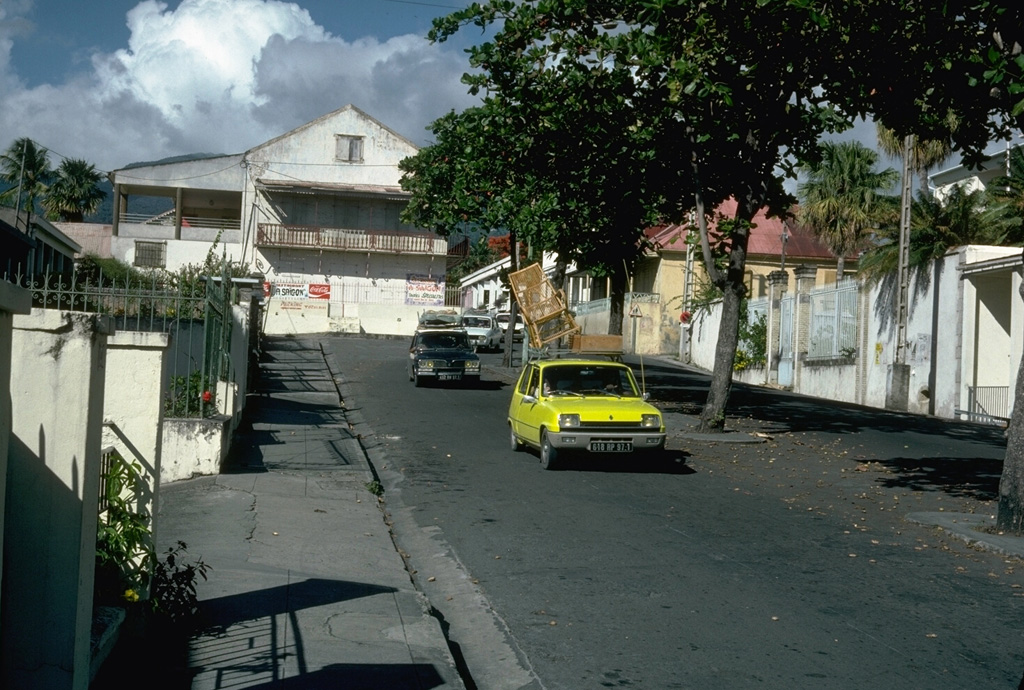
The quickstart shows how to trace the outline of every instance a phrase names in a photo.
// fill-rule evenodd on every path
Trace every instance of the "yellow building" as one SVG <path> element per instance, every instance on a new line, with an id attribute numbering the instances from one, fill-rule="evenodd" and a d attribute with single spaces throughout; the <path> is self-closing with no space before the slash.
<path id="1" fill-rule="evenodd" d="M 659 307 L 644 307 L 644 314 L 656 315 L 655 319 L 642 322 L 646 327 L 638 330 L 636 346 L 642 352 L 672 353 L 678 351 L 680 314 L 689 308 L 707 277 L 699 243 L 687 244 L 687 236 L 699 237 L 695 224 L 673 224 L 650 228 L 646 233 L 651 246 L 636 267 L 630 297 Z M 836 258 L 807 228 L 790 219 L 768 218 L 763 211 L 755 216 L 749 239 L 746 263 L 746 279 L 749 299 L 768 296 L 768 275 L 783 269 L 788 275 L 787 293 L 794 293 L 796 285 L 792 269 L 804 265 L 818 266 L 816 285 L 826 285 L 836 281 Z M 736 202 L 730 201 L 718 207 L 718 213 L 725 217 L 735 216 Z M 856 257 L 847 257 L 845 264 L 847 277 L 856 271 Z M 714 234 L 716 225 L 712 222 L 709 230 Z M 624 333 L 630 333 L 624 325 Z"/>

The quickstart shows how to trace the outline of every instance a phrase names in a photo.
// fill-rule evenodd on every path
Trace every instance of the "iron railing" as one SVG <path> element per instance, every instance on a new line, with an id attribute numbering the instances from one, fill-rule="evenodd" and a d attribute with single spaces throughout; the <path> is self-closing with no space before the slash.
<path id="1" fill-rule="evenodd" d="M 968 403 L 967 410 L 958 411 L 966 415 L 969 421 L 999 424 L 1005 423 L 1009 418 L 1010 413 L 1009 404 L 1009 386 L 968 386 Z"/>
<path id="2" fill-rule="evenodd" d="M 807 358 L 812 359 L 826 359 L 852 356 L 856 350 L 858 325 L 858 304 L 859 286 L 856 280 L 848 279 L 827 287 L 813 289 L 810 296 L 810 325 Z"/>
<path id="3" fill-rule="evenodd" d="M 220 230 L 240 230 L 242 221 L 234 217 L 229 219 L 194 216 L 182 216 L 182 227 L 187 227 Z M 118 218 L 120 224 L 129 224 L 168 227 L 175 227 L 175 215 L 173 210 L 153 216 L 148 214 L 130 213 L 121 213 Z"/>
<path id="4" fill-rule="evenodd" d="M 111 319 L 116 331 L 165 333 L 170 337 L 164 414 L 169 417 L 209 417 L 217 414 L 217 382 L 231 380 L 234 368 L 230 360 L 230 306 L 235 300 L 228 275 L 217 278 L 197 275 L 171 274 L 156 271 L 146 275 L 130 274 L 126 277 L 113 279 L 99 271 L 94 273 L 48 274 L 42 276 L 4 275 L 3 279 L 30 290 L 33 308 L 102 314 Z"/>

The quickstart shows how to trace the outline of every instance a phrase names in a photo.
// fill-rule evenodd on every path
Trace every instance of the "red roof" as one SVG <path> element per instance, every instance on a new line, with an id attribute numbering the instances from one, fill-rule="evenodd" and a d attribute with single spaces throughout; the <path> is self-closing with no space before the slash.
<path id="1" fill-rule="evenodd" d="M 786 257 L 834 261 L 835 258 L 825 245 L 820 242 L 807 227 L 799 224 L 792 217 L 784 221 L 776 217 L 767 217 L 764 208 L 755 215 L 748 242 L 748 255 L 773 256 L 780 256 L 782 251 L 782 237 L 784 232 L 787 236 L 786 247 Z M 685 240 L 690 224 L 657 225 L 647 229 L 644 234 L 658 249 L 672 251 L 685 251 Z M 729 200 L 717 207 L 716 212 L 726 217 L 733 217 L 738 204 L 733 200 Z M 710 219 L 709 232 L 714 233 L 716 226 L 714 219 Z"/>

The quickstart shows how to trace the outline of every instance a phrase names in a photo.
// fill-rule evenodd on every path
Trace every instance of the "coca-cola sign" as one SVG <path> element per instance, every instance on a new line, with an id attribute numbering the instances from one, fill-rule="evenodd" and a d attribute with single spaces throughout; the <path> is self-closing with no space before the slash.
<path id="1" fill-rule="evenodd" d="M 308 284 L 308 299 L 329 300 L 330 298 L 330 284 Z"/>
<path id="2" fill-rule="evenodd" d="M 269 285 L 270 295 L 279 299 L 292 301 L 299 300 L 330 300 L 331 291 L 329 283 L 321 284 L 293 283 L 273 283 Z"/>

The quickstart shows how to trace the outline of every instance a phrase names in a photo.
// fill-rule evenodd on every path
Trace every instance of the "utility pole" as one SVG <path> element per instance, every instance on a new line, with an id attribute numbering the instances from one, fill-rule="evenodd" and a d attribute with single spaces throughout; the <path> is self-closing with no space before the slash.
<path id="1" fill-rule="evenodd" d="M 902 171 L 902 187 L 900 233 L 899 238 L 898 292 L 897 318 L 897 330 L 895 362 L 899 364 L 906 364 L 906 334 L 908 314 L 909 262 L 909 243 L 912 193 L 912 182 L 910 161 L 913 154 L 914 136 L 909 134 L 905 137 Z"/>
<path id="2" fill-rule="evenodd" d="M 905 411 L 909 408 L 910 367 L 906 362 L 906 350 L 908 311 L 910 217 L 912 195 L 911 160 L 914 144 L 914 135 L 907 135 L 904 141 L 901 216 L 899 246 L 898 286 L 896 345 L 893 362 L 890 368 L 888 386 L 886 394 L 886 409 Z"/>
<path id="3" fill-rule="evenodd" d="M 28 139 L 26 138 L 23 142 L 23 148 L 22 152 L 17 193 L 15 213 L 15 225 L 16 227 L 20 214 L 20 210 L 25 167 L 25 162 Z M 26 234 L 30 230 L 28 221 L 26 221 Z M 31 212 L 29 210 L 29 222 Z"/>

